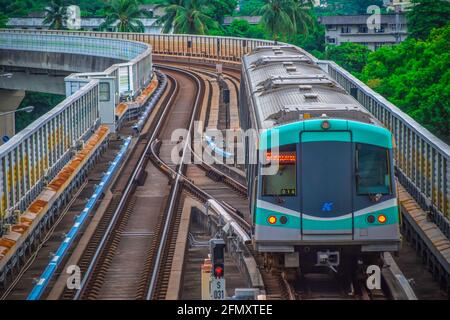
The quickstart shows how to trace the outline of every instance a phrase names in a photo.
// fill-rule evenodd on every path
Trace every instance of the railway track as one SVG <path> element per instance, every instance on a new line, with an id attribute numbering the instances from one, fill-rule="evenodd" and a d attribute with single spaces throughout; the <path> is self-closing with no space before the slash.
<path id="1" fill-rule="evenodd" d="M 116 189 L 120 197 L 118 204 L 114 203 L 108 211 L 113 213 L 106 229 L 100 228 L 97 233 L 101 235 L 97 245 L 93 243 L 94 250 L 88 250 L 81 260 L 86 262 L 81 265 L 85 270 L 85 276 L 81 284 L 81 289 L 70 296 L 66 290 L 64 298 L 85 299 L 148 299 L 163 296 L 164 279 L 155 276 L 164 262 L 170 260 L 170 249 L 166 249 L 168 234 L 176 235 L 177 224 L 176 205 L 178 201 L 178 181 L 169 185 L 166 177 L 148 161 L 150 143 L 158 136 L 163 142 L 160 150 L 166 158 L 170 156 L 173 144 L 170 140 L 172 131 L 178 128 L 191 127 L 193 115 L 202 92 L 200 82 L 186 72 L 171 69 L 165 71 L 171 81 L 171 93 L 167 105 L 152 131 L 143 133 L 139 142 L 141 148 L 135 152 L 137 160 L 136 165 L 126 165 L 131 177 L 125 185 Z M 151 184 L 154 194 L 148 194 Z M 156 184 L 161 188 L 154 188 Z"/>
<path id="2" fill-rule="evenodd" d="M 216 199 L 244 230 L 251 234 L 251 222 L 249 218 L 246 186 L 239 180 L 213 165 L 205 163 L 176 165 L 171 162 L 171 153 L 176 143 L 171 141 L 171 133 L 176 128 L 188 128 L 191 134 L 194 121 L 198 116 L 205 85 L 202 81 L 200 74 L 211 76 L 211 72 L 195 70 L 186 70 L 176 67 L 163 67 L 169 79 L 168 92 L 162 104 L 169 106 L 159 111 L 158 122 L 143 131 L 118 179 L 112 187 L 112 198 L 103 217 L 78 263 L 84 276 L 81 289 L 76 291 L 65 289 L 61 298 L 66 299 L 164 299 L 167 291 L 181 214 L 183 199 L 187 196 L 194 197 L 203 203 L 210 199 Z M 291 299 L 301 299 L 332 298 L 323 294 L 313 295 L 314 281 L 305 282 L 302 290 L 298 290 L 299 284 L 289 282 L 281 272 L 272 272 L 259 267 L 268 299 L 282 300 Z M 238 78 L 230 74 L 229 79 L 234 91 L 238 89 Z M 263 266 L 263 257 L 255 252 L 248 246 L 259 265 Z M 185 144 L 181 153 L 182 160 L 186 155 L 190 144 Z M 372 298 L 365 291 L 353 298 Z M 346 298 L 345 294 L 334 294 L 333 298 Z M 192 157 L 200 157 L 191 150 Z"/>

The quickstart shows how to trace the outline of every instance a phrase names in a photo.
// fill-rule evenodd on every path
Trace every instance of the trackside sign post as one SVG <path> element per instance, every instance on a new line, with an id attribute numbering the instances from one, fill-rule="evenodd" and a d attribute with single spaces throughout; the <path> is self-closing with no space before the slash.
<path id="1" fill-rule="evenodd" d="M 225 278 L 221 278 L 217 279 L 213 278 L 211 280 L 211 291 L 210 289 L 211 295 L 211 300 L 224 300 L 226 299 L 225 282 Z"/>
<path id="2" fill-rule="evenodd" d="M 211 239 L 210 242 L 211 259 L 212 265 L 212 270 L 210 280 L 210 294 L 211 300 L 225 300 L 226 298 L 224 271 L 224 259 L 225 243 L 223 239 Z"/>

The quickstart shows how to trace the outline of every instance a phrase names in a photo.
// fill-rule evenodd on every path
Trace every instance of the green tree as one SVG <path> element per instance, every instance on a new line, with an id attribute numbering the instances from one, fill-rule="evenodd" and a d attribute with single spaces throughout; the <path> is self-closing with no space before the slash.
<path id="1" fill-rule="evenodd" d="M 27 91 L 24 98 L 18 108 L 19 109 L 29 106 L 35 106 L 34 110 L 30 113 L 24 112 L 19 112 L 15 114 L 15 122 L 16 132 L 20 131 L 44 114 L 49 111 L 59 103 L 65 99 L 65 95 L 60 95 Z"/>
<path id="2" fill-rule="evenodd" d="M 290 13 L 289 13 L 294 29 L 294 34 L 308 35 L 310 29 L 314 27 L 314 22 L 313 17 L 311 14 L 311 9 L 313 6 L 312 0 L 292 0 L 290 7 Z"/>
<path id="3" fill-rule="evenodd" d="M 255 13 L 261 15 L 261 22 L 274 40 L 278 40 L 280 37 L 285 40 L 292 40 L 297 34 L 306 35 L 314 28 L 314 20 L 311 9 L 312 7 L 312 0 L 265 0 L 265 4 L 261 8 L 256 10 Z"/>
<path id="4" fill-rule="evenodd" d="M 27 15 L 32 12 L 40 12 L 44 11 L 44 8 L 51 2 L 48 0 L 43 1 L 33 0 L 0 0 L 0 12 L 1 12 L 9 17 L 23 17 Z"/>
<path id="5" fill-rule="evenodd" d="M 296 45 L 315 55 L 319 58 L 324 58 L 320 53 L 318 57 L 318 52 L 323 53 L 325 50 L 325 27 L 314 20 L 314 26 L 312 27 L 307 35 L 298 34 L 293 38 L 291 42 Z"/>
<path id="6" fill-rule="evenodd" d="M 67 4 L 65 0 L 52 0 L 49 5 L 45 9 L 45 17 L 43 21 L 43 25 L 49 25 L 49 28 L 52 29 L 59 30 L 64 28 L 65 21 L 67 20 Z"/>
<path id="7" fill-rule="evenodd" d="M 205 0 L 160 0 L 157 7 L 165 8 L 164 15 L 157 20 L 163 25 L 163 32 L 168 33 L 173 29 L 174 33 L 191 34 L 208 34 L 213 31 L 215 35 L 220 35 L 223 33 L 218 23 L 207 14 L 211 14 L 210 4 Z"/>
<path id="8" fill-rule="evenodd" d="M 107 5 L 108 0 L 75 0 L 77 1 L 72 0 L 71 3 L 72 4 L 80 6 L 81 16 L 85 17 L 96 16 L 104 16 L 105 14 L 105 10 L 108 4 Z"/>
<path id="9" fill-rule="evenodd" d="M 338 46 L 332 45 L 328 46 L 325 53 L 325 58 L 334 61 L 348 71 L 356 75 L 360 74 L 367 63 L 368 57 L 371 52 L 366 46 L 359 44 L 353 43 L 347 42 L 349 43 L 344 43 Z"/>
<path id="10" fill-rule="evenodd" d="M 265 31 L 264 27 L 260 24 L 256 25 L 252 25 L 248 23 L 248 21 L 241 19 L 235 19 L 229 26 L 225 28 L 225 35 L 229 36 L 238 37 L 252 38 L 263 39 L 270 39 L 270 35 Z"/>
<path id="11" fill-rule="evenodd" d="M 9 20 L 8 16 L 7 16 L 4 14 L 0 12 L 0 28 L 5 28 L 7 25 L 8 20 Z"/>
<path id="12" fill-rule="evenodd" d="M 367 8 L 372 5 L 377 5 L 380 9 L 384 10 L 383 5 L 383 0 L 327 0 L 327 7 L 319 7 L 315 8 L 316 13 L 320 15 L 350 15 L 367 14 Z"/>
<path id="13" fill-rule="evenodd" d="M 176 16 L 173 22 L 174 30 L 175 33 L 192 34 L 198 34 L 202 35 L 207 34 L 210 29 L 217 29 L 219 26 L 217 22 L 208 15 L 204 13 L 208 8 L 208 2 L 205 0 L 184 0 L 182 6 L 178 6 L 176 10 Z"/>
<path id="14" fill-rule="evenodd" d="M 237 5 L 237 0 L 209 0 L 208 3 L 207 9 L 205 13 L 209 16 L 215 20 L 220 24 L 222 24 L 225 16 L 227 16 L 232 15 Z"/>
<path id="15" fill-rule="evenodd" d="M 437 28 L 445 26 L 450 20 L 450 2 L 443 0 L 412 0 L 413 6 L 407 15 L 408 21 L 408 31 L 411 36 L 418 39 L 426 39 L 433 28 Z"/>
<path id="16" fill-rule="evenodd" d="M 261 22 L 266 28 L 268 32 L 274 40 L 278 40 L 280 35 L 291 35 L 295 32 L 295 27 L 292 20 L 290 15 L 292 11 L 291 6 L 293 2 L 289 0 L 265 0 L 265 4 L 258 10 L 256 12 L 261 15 Z"/>
<path id="17" fill-rule="evenodd" d="M 168 33 L 172 30 L 175 18 L 176 18 L 179 8 L 183 6 L 183 4 L 184 0 L 158 0 L 156 8 L 164 8 L 164 14 L 160 17 L 158 18 L 157 22 L 158 24 L 163 26 L 162 32 L 164 33 Z"/>
<path id="18" fill-rule="evenodd" d="M 106 14 L 105 22 L 100 26 L 103 29 L 113 26 L 115 26 L 118 32 L 144 32 L 144 26 L 140 19 L 141 18 L 150 17 L 151 15 L 147 11 L 139 9 L 139 3 L 135 0 L 112 0 L 112 2 L 105 8 Z"/>
<path id="19" fill-rule="evenodd" d="M 226 29 L 226 31 L 227 35 L 235 37 L 246 37 L 250 28 L 250 24 L 246 20 L 240 19 L 236 19 L 232 21 L 232 22 Z"/>
<path id="20" fill-rule="evenodd" d="M 243 0 L 239 9 L 235 14 L 241 16 L 254 16 L 256 11 L 255 8 L 261 8 L 264 4 L 264 0 L 245 0 L 244 2 Z"/>
<path id="21" fill-rule="evenodd" d="M 369 55 L 367 64 L 362 73 L 362 78 L 370 86 L 430 130 L 448 143 L 450 143 L 450 44 L 448 40 L 450 36 L 450 23 L 445 27 L 433 30 L 426 41 L 409 38 L 397 46 L 383 47 Z"/>

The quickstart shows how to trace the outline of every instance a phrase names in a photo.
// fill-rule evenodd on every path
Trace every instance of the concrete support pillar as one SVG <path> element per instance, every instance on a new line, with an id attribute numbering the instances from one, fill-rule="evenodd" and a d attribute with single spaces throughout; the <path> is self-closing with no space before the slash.
<path id="1" fill-rule="evenodd" d="M 25 95 L 25 91 L 21 90 L 10 90 L 0 89 L 0 146 L 3 144 L 3 136 L 7 136 L 11 138 L 15 133 L 15 114 L 13 113 L 6 115 L 1 115 L 4 112 L 12 111 L 16 110 L 22 101 Z"/>

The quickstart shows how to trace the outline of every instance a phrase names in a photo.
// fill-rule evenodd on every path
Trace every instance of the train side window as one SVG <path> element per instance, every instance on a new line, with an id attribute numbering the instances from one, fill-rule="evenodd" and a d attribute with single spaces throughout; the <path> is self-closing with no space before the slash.
<path id="1" fill-rule="evenodd" d="M 280 146 L 278 155 L 273 154 L 269 149 L 265 155 L 267 160 L 274 160 L 274 157 L 278 157 L 279 163 L 278 172 L 273 175 L 262 175 L 262 196 L 297 196 L 296 183 L 297 179 L 296 168 L 297 159 L 296 144 Z"/>
<path id="2" fill-rule="evenodd" d="M 356 144 L 356 177 L 357 193 L 361 195 L 368 194 L 391 194 L 391 180 L 389 164 L 389 153 L 386 148 L 365 144 Z"/>

